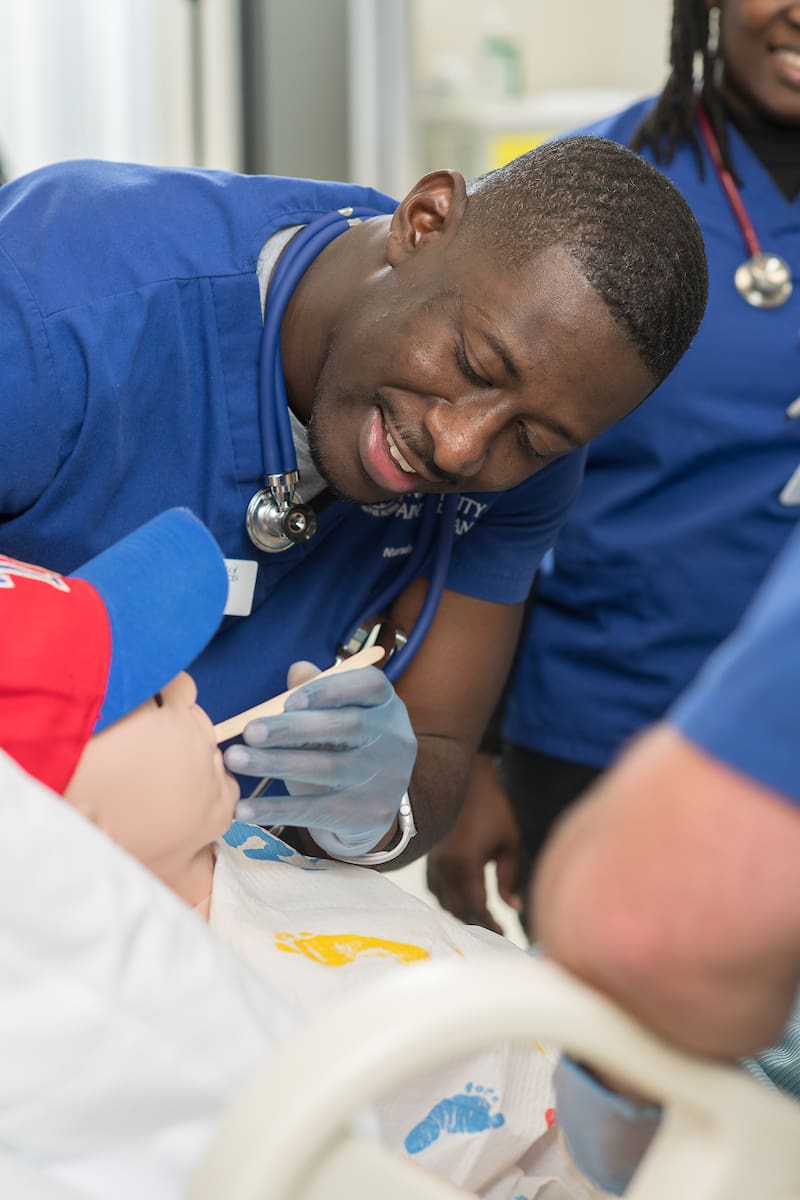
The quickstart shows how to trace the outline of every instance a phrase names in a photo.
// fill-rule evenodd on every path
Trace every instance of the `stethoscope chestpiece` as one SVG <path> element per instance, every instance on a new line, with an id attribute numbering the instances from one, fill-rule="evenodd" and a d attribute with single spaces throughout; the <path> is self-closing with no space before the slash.
<path id="1" fill-rule="evenodd" d="M 246 527 L 252 543 L 259 549 L 268 553 L 277 553 L 309 540 L 316 532 L 316 514 L 310 506 L 294 502 L 291 494 L 276 496 L 275 489 L 266 486 L 254 494 L 249 503 L 246 514 Z"/>
<path id="2" fill-rule="evenodd" d="M 742 235 L 750 257 L 737 268 L 734 277 L 735 287 L 744 300 L 753 307 L 770 309 L 783 305 L 792 293 L 792 279 L 789 264 L 777 254 L 763 252 L 758 238 L 733 175 L 724 162 L 717 137 L 702 99 L 697 108 L 697 119 L 701 135 L 709 153 L 716 174 L 730 205 L 732 213 Z"/>
<path id="3" fill-rule="evenodd" d="M 763 252 L 756 254 L 740 265 L 735 274 L 735 286 L 742 297 L 753 307 L 773 308 L 781 306 L 788 298 L 792 290 L 791 270 L 785 260 L 778 255 Z"/>

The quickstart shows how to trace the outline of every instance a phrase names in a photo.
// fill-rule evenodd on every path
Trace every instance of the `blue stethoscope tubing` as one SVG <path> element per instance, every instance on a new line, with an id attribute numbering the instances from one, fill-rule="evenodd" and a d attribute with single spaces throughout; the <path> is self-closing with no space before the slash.
<path id="1" fill-rule="evenodd" d="M 279 474 L 298 470 L 291 429 L 280 345 L 280 327 L 288 303 L 300 279 L 323 249 L 353 222 L 384 214 L 369 208 L 352 208 L 344 212 L 334 211 L 313 221 L 296 234 L 276 264 L 269 288 L 269 300 L 265 314 L 259 363 L 259 394 L 261 398 L 261 437 L 263 462 L 274 468 L 269 473 Z M 263 404 L 264 397 L 275 396 L 275 402 L 270 405 Z"/>
<path id="2" fill-rule="evenodd" d="M 444 589 L 452 551 L 459 496 L 454 494 L 443 496 L 431 494 L 425 497 L 419 537 L 415 548 L 398 578 L 377 597 L 370 607 L 370 612 L 381 612 L 417 577 L 423 560 L 429 551 L 435 538 L 435 553 L 429 586 L 421 610 L 404 646 L 390 658 L 383 671 L 394 682 L 408 665 L 429 631 Z M 438 512 L 438 529 L 434 533 Z M 365 613 L 362 620 L 370 614 Z"/>
<path id="3" fill-rule="evenodd" d="M 297 472 L 297 464 L 284 377 L 280 341 L 280 327 L 288 303 L 300 279 L 323 249 L 354 222 L 383 214 L 379 210 L 356 207 L 329 213 L 311 222 L 295 235 L 276 264 L 270 283 L 260 350 L 258 376 L 262 458 L 268 476 Z M 404 646 L 390 658 L 385 669 L 387 676 L 394 682 L 410 662 L 429 631 L 444 589 L 453 545 L 459 497 L 456 493 L 444 496 L 430 494 L 425 497 L 419 536 L 414 550 L 399 575 L 371 604 L 369 612 L 382 612 L 416 577 L 435 540 L 435 552 L 429 587 L 418 617 Z"/>

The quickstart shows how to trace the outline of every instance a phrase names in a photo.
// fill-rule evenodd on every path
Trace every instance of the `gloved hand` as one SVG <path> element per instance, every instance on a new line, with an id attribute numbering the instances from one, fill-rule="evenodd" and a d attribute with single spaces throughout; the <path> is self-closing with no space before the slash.
<path id="1" fill-rule="evenodd" d="M 320 847 L 328 853 L 356 856 L 370 851 L 391 828 L 410 779 L 416 755 L 416 741 L 405 706 L 382 671 L 372 666 L 312 679 L 286 699 L 284 713 L 252 721 L 244 730 L 244 741 L 225 750 L 225 765 L 235 773 L 284 780 L 290 796 L 266 796 L 240 802 L 236 816 L 267 825 L 278 824 L 305 827 Z M 318 668 L 301 662 L 290 669 L 288 683 L 291 688 Z"/>

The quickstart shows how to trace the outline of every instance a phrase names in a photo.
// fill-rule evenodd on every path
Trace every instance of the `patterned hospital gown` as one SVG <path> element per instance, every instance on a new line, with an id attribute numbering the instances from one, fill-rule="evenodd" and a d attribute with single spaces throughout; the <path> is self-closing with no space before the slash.
<path id="1" fill-rule="evenodd" d="M 404 891 L 383 875 L 353 866 L 304 856 L 264 830 L 236 822 L 218 844 L 210 918 L 211 928 L 265 978 L 298 1014 L 310 1016 L 378 974 L 410 970 L 420 962 L 483 955 L 490 971 L 494 956 L 523 953 L 502 938 L 463 924 Z M 502 1047 L 432 1073 L 376 1106 L 382 1140 L 427 1168 L 492 1200 L 584 1200 L 593 1193 L 568 1163 L 556 1134 L 552 1083 L 555 1054 L 537 1043 L 528 1047 Z"/>

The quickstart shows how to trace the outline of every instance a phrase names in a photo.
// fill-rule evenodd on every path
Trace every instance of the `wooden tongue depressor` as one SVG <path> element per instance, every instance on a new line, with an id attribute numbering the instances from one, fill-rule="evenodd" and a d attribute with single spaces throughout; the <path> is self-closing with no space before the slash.
<path id="1" fill-rule="evenodd" d="M 295 687 L 236 715 L 226 719 L 214 726 L 217 744 L 240 734 L 251 720 L 282 713 L 286 698 L 299 688 Z M 382 647 L 375 645 L 363 649 L 320 673 L 325 676 L 376 664 L 384 658 L 385 651 Z"/>

